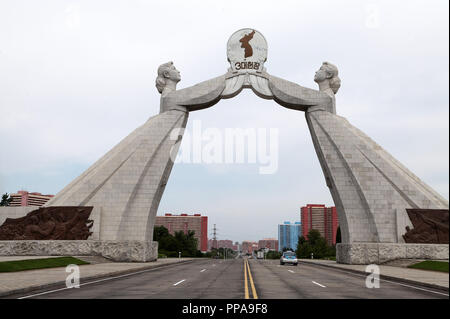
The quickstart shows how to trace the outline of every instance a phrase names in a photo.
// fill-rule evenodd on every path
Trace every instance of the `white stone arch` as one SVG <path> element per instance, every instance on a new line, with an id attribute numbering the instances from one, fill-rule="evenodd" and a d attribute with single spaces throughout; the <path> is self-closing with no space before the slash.
<path id="1" fill-rule="evenodd" d="M 172 89 L 162 91 L 160 114 L 152 117 L 143 125 L 133 132 L 54 197 L 46 206 L 92 206 L 101 208 L 100 240 L 151 242 L 156 213 L 173 165 L 170 152 L 177 151 L 183 130 L 186 126 L 189 113 L 213 106 L 223 98 L 233 98 L 245 88 L 250 88 L 260 97 L 273 100 L 284 107 L 304 112 L 320 164 L 337 209 L 342 233 L 343 244 L 338 253 L 338 258 L 341 262 L 360 263 L 357 258 L 368 258 L 354 255 L 357 244 L 363 245 L 363 254 L 370 254 L 370 245 L 386 243 L 393 244 L 402 243 L 406 225 L 412 227 L 405 208 L 425 208 L 448 209 L 448 202 L 397 161 L 377 144 L 344 118 L 334 114 L 335 106 L 334 94 L 306 88 L 264 72 L 252 73 L 229 73 L 181 90 Z M 173 129 L 181 129 L 177 140 L 169 138 Z"/>

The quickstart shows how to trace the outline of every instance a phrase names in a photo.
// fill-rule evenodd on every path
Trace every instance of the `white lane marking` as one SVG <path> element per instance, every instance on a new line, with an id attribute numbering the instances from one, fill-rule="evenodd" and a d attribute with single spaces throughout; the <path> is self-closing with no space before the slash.
<path id="1" fill-rule="evenodd" d="M 322 285 L 321 284 L 314 281 L 311 282 L 321 287 L 326 288 L 326 286 Z"/>
<path id="2" fill-rule="evenodd" d="M 295 272 L 291 270 L 287 270 L 290 271 L 288 272 L 295 273 Z"/>
<path id="3" fill-rule="evenodd" d="M 120 278 L 127 277 L 138 274 L 155 270 L 159 269 L 161 267 L 157 267 L 159 268 L 150 269 L 132 273 L 104 279 L 93 281 L 92 281 L 85 283 L 80 283 L 80 287 L 86 285 L 102 282 Z M 48 294 L 55 292 L 71 289 L 73 289 L 65 287 L 67 288 L 62 288 L 31 295 L 26 296 L 18 298 L 19 299 L 24 299 L 31 298 L 37 296 Z"/>
<path id="4" fill-rule="evenodd" d="M 203 269 L 199 272 L 203 272 L 207 270 L 206 269 Z"/>
<path id="5" fill-rule="evenodd" d="M 379 279 L 380 283 L 381 281 L 399 285 L 406 287 L 424 291 L 436 294 L 443 295 L 448 297 L 449 295 L 450 294 L 443 293 L 422 288 L 405 284 L 384 279 Z M 334 268 L 333 270 L 335 270 L 339 272 L 342 272 L 347 274 L 366 278 L 367 276 L 362 275 L 347 271 L 346 271 L 342 269 L 338 269 Z"/>
<path id="6" fill-rule="evenodd" d="M 180 281 L 172 285 L 175 286 L 176 286 L 185 281 L 187 279 L 184 279 Z"/>
<path id="7" fill-rule="evenodd" d="M 157 268 L 153 268 L 135 272 L 118 276 L 112 277 L 107 278 L 94 281 L 86 282 L 88 283 L 80 283 L 80 287 L 86 285 L 102 282 L 130 276 L 142 273 L 150 272 L 152 271 L 159 270 L 164 267 L 155 267 Z M 31 295 L 20 297 L 16 299 L 24 299 L 31 298 L 37 296 L 48 294 L 55 292 L 71 289 L 73 289 L 74 288 L 69 288 L 65 287 L 67 288 L 62 288 Z"/>
<path id="8" fill-rule="evenodd" d="M 448 297 L 450 295 L 448 294 L 442 293 L 426 289 L 418 287 L 408 285 L 400 283 L 387 280 L 383 279 L 379 279 L 377 280 L 382 281 L 380 280 L 391 283 L 396 284 L 407 287 L 415 289 L 420 290 L 437 294 L 443 295 Z M 363 276 L 362 276 L 360 277 L 365 277 Z"/>
<path id="9" fill-rule="evenodd" d="M 26 296 L 17 298 L 18 299 L 25 299 L 37 296 L 51 293 L 60 291 L 70 289 L 68 288 L 60 288 L 62 289 L 58 289 L 45 292 L 31 295 Z M 80 284 L 80 288 L 82 285 L 84 284 Z"/>

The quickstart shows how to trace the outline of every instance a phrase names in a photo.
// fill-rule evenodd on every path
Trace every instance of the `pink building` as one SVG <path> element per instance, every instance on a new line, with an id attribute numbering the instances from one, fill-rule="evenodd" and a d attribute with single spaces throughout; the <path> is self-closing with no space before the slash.
<path id="1" fill-rule="evenodd" d="M 201 216 L 201 214 L 193 214 L 195 215 L 182 214 L 178 215 L 167 213 L 166 212 L 165 216 L 156 216 L 155 226 L 163 226 L 168 229 L 169 233 L 173 235 L 177 231 L 183 231 L 185 234 L 189 231 L 194 231 L 195 233 L 194 237 L 197 239 L 198 245 L 198 251 L 206 252 L 208 247 L 207 230 L 208 216 Z"/>
<path id="2" fill-rule="evenodd" d="M 243 241 L 242 244 L 242 253 L 245 254 L 252 254 L 254 250 L 255 251 L 258 250 L 258 244 L 257 242 L 247 241 Z"/>
<path id="3" fill-rule="evenodd" d="M 278 251 L 278 240 L 274 238 L 267 238 L 265 239 L 259 240 L 258 245 L 258 250 L 264 248 L 268 248 L 266 249 Z"/>
<path id="4" fill-rule="evenodd" d="M 24 190 L 20 190 L 16 193 L 12 194 L 9 195 L 12 199 L 11 203 L 10 204 L 11 207 L 26 206 L 35 206 L 39 207 L 42 206 L 53 197 L 55 196 L 53 195 L 44 195 L 40 193 L 34 192 L 29 192 Z"/>
<path id="5" fill-rule="evenodd" d="M 319 204 L 308 204 L 307 206 L 301 207 L 301 213 L 302 233 L 305 238 L 307 238 L 307 235 L 311 229 L 317 229 L 320 233 L 326 240 L 329 245 L 336 245 L 336 239 L 337 229 L 339 225 L 338 217 L 336 207 L 325 207 L 325 205 Z"/>
<path id="6" fill-rule="evenodd" d="M 231 240 L 216 240 L 217 244 L 216 247 L 219 248 L 224 248 L 233 249 L 231 250 L 237 251 L 238 249 L 237 245 L 233 244 L 233 241 Z M 208 250 L 210 251 L 214 246 L 214 241 L 213 239 L 209 239 L 208 242 Z"/>

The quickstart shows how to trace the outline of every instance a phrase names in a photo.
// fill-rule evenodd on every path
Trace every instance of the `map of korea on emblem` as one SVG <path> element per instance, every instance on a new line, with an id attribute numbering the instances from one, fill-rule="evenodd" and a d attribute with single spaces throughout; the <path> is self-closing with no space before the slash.
<path id="1" fill-rule="evenodd" d="M 232 72 L 244 73 L 255 72 L 262 72 L 264 63 L 267 59 L 267 43 L 263 35 L 259 32 L 253 29 L 246 28 L 239 30 L 232 34 L 227 44 L 227 56 L 230 63 Z"/>

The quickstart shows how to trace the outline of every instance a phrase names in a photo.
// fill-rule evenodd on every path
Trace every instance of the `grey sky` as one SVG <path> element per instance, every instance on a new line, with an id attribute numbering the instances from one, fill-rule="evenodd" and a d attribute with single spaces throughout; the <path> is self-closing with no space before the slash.
<path id="1" fill-rule="evenodd" d="M 21 188 L 44 193 L 56 193 L 145 120 L 159 111 L 159 95 L 154 85 L 157 67 L 162 63 L 172 60 L 181 73 L 179 89 L 224 74 L 229 66 L 226 59 L 226 42 L 234 31 L 246 27 L 255 28 L 265 36 L 269 47 L 266 68 L 269 73 L 314 89 L 313 76 L 323 61 L 330 61 L 338 66 L 343 85 L 337 95 L 337 112 L 371 137 L 445 198 L 449 199 L 448 1 L 299 1 L 213 1 L 162 1 L 15 1 L 0 2 L 0 106 L 2 117 L 0 128 L 0 192 L 14 192 Z M 203 127 L 230 128 L 279 128 L 279 171 L 272 175 L 258 175 L 258 166 L 253 164 L 227 165 L 175 164 L 158 212 L 201 213 L 209 216 L 209 226 L 216 222 L 220 239 L 251 240 L 277 236 L 277 224 L 287 220 L 299 220 L 299 207 L 309 203 L 333 205 L 302 113 L 282 108 L 272 101 L 262 100 L 247 89 L 235 98 L 222 101 L 213 107 L 190 115 L 189 130 L 194 120 L 201 120 Z"/>

